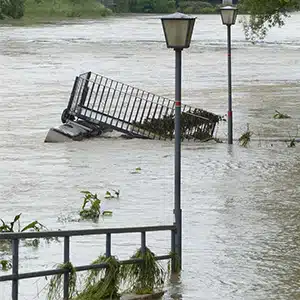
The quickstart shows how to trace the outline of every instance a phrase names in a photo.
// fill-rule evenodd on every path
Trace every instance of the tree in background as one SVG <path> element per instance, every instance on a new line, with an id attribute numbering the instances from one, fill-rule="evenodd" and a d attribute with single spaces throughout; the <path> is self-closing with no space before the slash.
<path id="1" fill-rule="evenodd" d="M 242 21 L 247 41 L 248 40 L 254 42 L 258 39 L 264 39 L 269 29 L 275 26 L 279 26 L 280 27 L 284 25 L 285 19 L 291 11 L 296 11 L 300 9 L 300 0 L 239 0 L 239 6 L 241 10 L 246 12 L 250 14 L 250 18 L 244 18 Z"/>
<path id="2" fill-rule="evenodd" d="M 24 0 L 0 0 L 0 19 L 4 19 L 6 17 L 10 17 L 16 19 L 17 19 L 21 18 L 24 14 Z"/>

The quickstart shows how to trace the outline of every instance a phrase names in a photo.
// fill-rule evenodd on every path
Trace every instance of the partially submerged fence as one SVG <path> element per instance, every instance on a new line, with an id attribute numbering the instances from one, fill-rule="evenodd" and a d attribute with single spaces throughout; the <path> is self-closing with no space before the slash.
<path id="1" fill-rule="evenodd" d="M 67 108 L 63 114 L 63 121 L 77 118 L 103 127 L 112 129 L 134 137 L 153 139 L 172 139 L 174 136 L 175 101 L 131 86 L 91 72 L 87 72 L 76 77 Z M 188 105 L 182 105 L 181 128 L 182 138 L 203 140 L 212 137 L 217 123 L 221 120 L 219 116 L 201 109 L 195 108 Z"/>
<path id="2" fill-rule="evenodd" d="M 120 228 L 97 229 L 81 230 L 59 231 L 37 232 L 2 233 L 0 233 L 0 240 L 12 240 L 12 274 L 0 276 L 0 282 L 7 281 L 12 281 L 12 300 L 18 300 L 19 292 L 19 280 L 40 277 L 49 276 L 59 274 L 64 274 L 63 289 L 63 300 L 69 300 L 69 274 L 70 270 L 64 269 L 52 269 L 44 271 L 40 271 L 23 273 L 19 274 L 19 241 L 24 239 L 47 238 L 55 238 L 64 237 L 64 258 L 63 262 L 66 263 L 70 262 L 70 237 L 76 236 L 99 235 L 106 234 L 106 249 L 105 254 L 107 257 L 111 256 L 111 238 L 113 234 L 132 233 L 141 233 L 141 251 L 146 252 L 146 232 L 171 231 L 171 253 L 175 253 L 175 237 L 176 229 L 175 225 L 165 225 L 163 226 L 142 227 Z M 97 264 L 78 266 L 74 267 L 76 271 L 84 271 L 94 269 L 106 268 L 109 265 L 102 263 L 104 264 Z M 165 260 L 172 259 L 171 267 L 175 271 L 175 258 L 171 255 L 155 256 L 155 260 Z M 132 264 L 141 263 L 143 259 L 129 259 L 120 261 L 120 264 Z"/>

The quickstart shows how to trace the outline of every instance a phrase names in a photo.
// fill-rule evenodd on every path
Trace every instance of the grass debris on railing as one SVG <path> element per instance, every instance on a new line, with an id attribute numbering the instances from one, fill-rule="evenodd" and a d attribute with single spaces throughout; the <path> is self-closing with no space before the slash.
<path id="1" fill-rule="evenodd" d="M 77 277 L 75 268 L 69 263 L 58 265 L 58 269 L 64 269 L 69 270 L 70 274 L 69 279 L 69 291 L 70 299 L 75 300 L 90 300 L 119 299 L 123 293 L 131 292 L 138 294 L 150 294 L 161 291 L 164 285 L 166 274 L 159 262 L 155 260 L 155 255 L 147 248 L 144 254 L 140 249 L 131 257 L 134 259 L 143 259 L 144 261 L 140 263 L 127 264 L 121 265 L 119 260 L 114 256 L 99 256 L 96 260 L 92 262 L 92 265 L 99 264 L 107 264 L 106 268 L 93 269 L 88 271 L 80 291 L 77 290 Z M 51 277 L 48 289 L 47 300 L 56 300 L 61 299 L 63 288 L 63 274 L 59 274 Z M 127 287 L 126 291 L 121 291 L 121 285 Z"/>
<path id="2" fill-rule="evenodd" d="M 119 291 L 120 291 L 121 276 L 120 271 L 120 264 L 117 258 L 113 256 L 108 257 L 104 256 L 101 256 L 91 263 L 94 264 L 100 264 L 104 263 L 109 265 L 103 269 L 98 269 L 90 270 L 85 280 L 85 286 L 82 292 L 78 293 L 74 300 L 90 300 L 113 299 L 119 299 L 120 295 Z"/>
<path id="3" fill-rule="evenodd" d="M 62 273 L 58 274 L 51 277 L 48 290 L 47 296 L 47 300 L 58 300 L 62 299 L 63 285 L 64 274 Z M 72 298 L 76 293 L 77 275 L 76 271 L 71 262 L 67 262 L 69 263 L 59 264 L 56 269 L 64 269 L 69 271 L 69 297 Z"/>
<path id="4" fill-rule="evenodd" d="M 172 272 L 172 271 L 175 273 L 180 273 L 180 262 L 178 254 L 175 252 L 170 252 L 169 255 L 171 255 L 172 258 L 168 261 L 168 266 L 167 264 L 168 270 L 168 274 L 171 274 Z M 172 269 L 172 261 L 174 258 L 174 269 L 173 271 Z"/>
<path id="5" fill-rule="evenodd" d="M 274 111 L 276 112 L 273 116 L 274 119 L 287 119 L 292 117 L 287 114 L 282 113 L 277 110 Z"/>
<path id="6" fill-rule="evenodd" d="M 121 266 L 121 275 L 123 279 L 125 284 L 128 285 L 128 291 L 138 294 L 151 294 L 154 292 L 162 290 L 164 285 L 165 279 L 166 274 L 163 268 L 158 261 L 155 260 L 155 253 L 151 252 L 149 248 L 147 248 L 144 254 L 141 249 L 137 250 L 131 258 L 136 259 L 143 259 L 143 262 L 138 264 L 127 264 Z"/>

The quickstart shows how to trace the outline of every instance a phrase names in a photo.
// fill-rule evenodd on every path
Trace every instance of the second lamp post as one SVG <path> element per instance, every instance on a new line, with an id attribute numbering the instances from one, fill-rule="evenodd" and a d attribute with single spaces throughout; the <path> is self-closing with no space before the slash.
<path id="1" fill-rule="evenodd" d="M 230 5 L 230 6 L 221 7 L 220 12 L 223 24 L 227 26 L 227 33 L 228 55 L 228 112 L 227 116 L 228 122 L 228 144 L 232 144 L 233 142 L 233 130 L 232 109 L 232 96 L 231 63 L 231 26 L 235 24 L 237 15 L 237 8 L 234 7 Z"/>
<path id="2" fill-rule="evenodd" d="M 164 33 L 166 42 L 168 48 L 174 48 L 176 56 L 175 57 L 176 61 L 175 70 L 175 184 L 174 207 L 175 223 L 176 227 L 175 244 L 175 249 L 179 262 L 179 267 L 181 270 L 182 260 L 182 221 L 181 198 L 181 127 L 180 123 L 181 115 L 181 73 L 182 65 L 181 58 L 183 48 L 189 48 L 193 31 L 195 21 L 196 17 L 191 17 L 181 13 L 177 12 L 175 13 L 161 18 Z"/>

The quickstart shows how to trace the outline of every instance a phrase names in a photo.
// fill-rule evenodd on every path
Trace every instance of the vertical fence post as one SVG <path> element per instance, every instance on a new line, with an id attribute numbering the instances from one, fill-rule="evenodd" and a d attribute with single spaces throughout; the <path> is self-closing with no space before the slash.
<path id="1" fill-rule="evenodd" d="M 18 275 L 19 257 L 19 239 L 13 239 L 12 242 L 12 275 L 16 276 L 15 277 L 12 281 L 12 300 L 18 300 Z"/>
<path id="2" fill-rule="evenodd" d="M 106 236 L 106 257 L 110 257 L 111 255 L 111 233 L 107 233 Z"/>
<path id="3" fill-rule="evenodd" d="M 70 277 L 69 270 L 67 271 L 65 271 L 64 276 L 63 293 L 63 299 L 65 300 L 69 300 L 69 275 Z M 70 238 L 69 236 L 65 236 L 64 239 L 64 264 L 68 263 L 70 260 Z"/>
<path id="4" fill-rule="evenodd" d="M 171 262 L 171 272 L 174 273 L 175 273 L 176 269 L 176 259 L 175 254 L 176 250 L 175 241 L 175 230 L 173 230 L 175 229 L 171 230 L 171 251 L 172 255 Z"/>
<path id="5" fill-rule="evenodd" d="M 145 254 L 146 250 L 146 232 L 141 232 L 141 250 L 142 254 Z"/>

